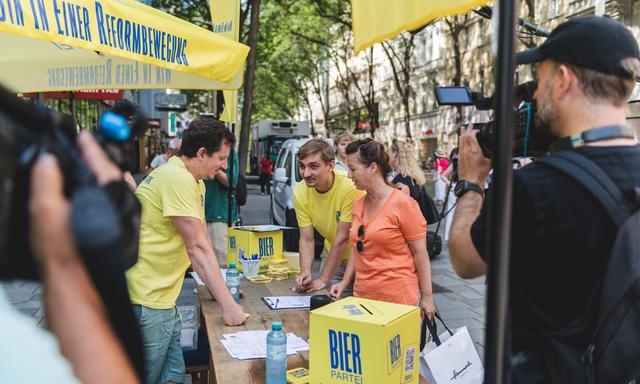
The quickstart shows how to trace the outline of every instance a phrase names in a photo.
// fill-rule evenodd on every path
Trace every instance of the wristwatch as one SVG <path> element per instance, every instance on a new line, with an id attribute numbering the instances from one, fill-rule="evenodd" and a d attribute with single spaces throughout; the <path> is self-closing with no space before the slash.
<path id="1" fill-rule="evenodd" d="M 471 191 L 479 193 L 484 198 L 484 191 L 480 185 L 464 180 L 458 180 L 460 181 L 456 184 L 454 192 L 457 198 L 462 197 L 466 192 Z"/>

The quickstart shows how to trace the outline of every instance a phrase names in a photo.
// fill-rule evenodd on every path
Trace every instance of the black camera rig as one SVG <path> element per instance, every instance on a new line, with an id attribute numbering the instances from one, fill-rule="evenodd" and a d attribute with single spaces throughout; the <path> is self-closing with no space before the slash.
<path id="1" fill-rule="evenodd" d="M 71 203 L 70 224 L 75 245 L 102 300 L 114 330 L 140 377 L 144 374 L 141 340 L 128 295 L 125 271 L 137 261 L 140 215 L 140 205 L 132 191 L 121 179 L 100 187 L 76 145 L 77 127 L 72 119 L 40 105 L 27 103 L 0 86 L 0 280 L 21 279 L 40 280 L 40 265 L 33 255 L 30 239 L 30 219 L 28 204 L 31 188 L 31 169 L 40 154 L 49 153 L 56 157 L 63 175 L 65 195 Z M 131 139 L 146 130 L 146 118 L 130 103 L 121 103 L 101 116 L 96 137 L 111 157 L 122 167 L 126 167 L 127 150 L 131 149 Z M 46 221 L 46 217 L 37 218 Z"/>

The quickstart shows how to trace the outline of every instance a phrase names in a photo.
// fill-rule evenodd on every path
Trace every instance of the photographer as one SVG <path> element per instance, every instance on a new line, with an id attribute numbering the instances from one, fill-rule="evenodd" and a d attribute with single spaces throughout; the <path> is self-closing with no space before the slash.
<path id="1" fill-rule="evenodd" d="M 4 347 L 0 353 L 3 382 L 50 382 L 133 383 L 138 382 L 135 373 L 109 323 L 105 309 L 74 245 L 69 221 L 70 209 L 69 202 L 64 198 L 62 173 L 54 157 L 50 155 L 43 155 L 32 170 L 31 183 L 30 211 L 32 226 L 30 235 L 34 253 L 40 262 L 43 280 L 44 302 L 48 327 L 57 339 L 57 344 L 50 334 L 34 326 L 31 321 L 12 309 L 0 290 L 0 338 Z M 102 185 L 122 177 L 121 173 L 115 165 L 110 162 L 98 144 L 89 134 L 81 133 L 77 141 L 84 158 Z"/>
<path id="2" fill-rule="evenodd" d="M 514 382 L 560 382 L 565 383 L 586 382 L 585 369 L 571 369 L 581 365 L 580 354 L 571 355 L 571 361 L 565 364 L 556 362 L 551 351 L 551 336 L 563 332 L 577 322 L 580 329 L 562 342 L 569 349 L 585 351 L 595 330 L 593 324 L 580 324 L 581 319 L 590 308 L 591 296 L 598 291 L 618 228 L 597 200 L 574 179 L 550 167 L 535 162 L 514 173 L 513 184 L 510 263 L 511 368 Z M 626 130 L 626 103 L 634 88 L 636 75 L 640 74 L 640 55 L 637 42 L 626 27 L 612 19 L 594 16 L 572 19 L 556 28 L 542 45 L 517 55 L 519 64 L 537 63 L 538 86 L 535 94 L 540 122 L 561 138 L 569 145 L 564 148 L 588 158 L 605 172 L 633 205 L 636 188 L 640 187 L 640 148 L 635 139 L 611 136 L 603 140 L 585 141 L 583 146 L 570 145 L 588 131 L 608 126 L 616 126 Z M 487 211 L 482 188 L 491 167 L 491 161 L 484 157 L 476 138 L 477 130 L 461 128 L 459 165 L 458 202 L 449 244 L 453 268 L 462 278 L 473 278 L 486 273 L 489 255 L 485 254 Z"/>

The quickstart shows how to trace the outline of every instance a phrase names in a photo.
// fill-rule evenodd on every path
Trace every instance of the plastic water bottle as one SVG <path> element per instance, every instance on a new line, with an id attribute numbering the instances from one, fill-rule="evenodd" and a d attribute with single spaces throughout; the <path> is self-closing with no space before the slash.
<path id="1" fill-rule="evenodd" d="M 287 348 L 286 335 L 282 330 L 282 322 L 272 322 L 272 331 L 267 334 L 266 374 L 266 384 L 286 384 L 287 354 Z"/>
<path id="2" fill-rule="evenodd" d="M 240 303 L 239 275 L 239 273 L 236 269 L 235 263 L 230 263 L 226 272 L 226 283 L 229 290 L 236 303 Z"/>

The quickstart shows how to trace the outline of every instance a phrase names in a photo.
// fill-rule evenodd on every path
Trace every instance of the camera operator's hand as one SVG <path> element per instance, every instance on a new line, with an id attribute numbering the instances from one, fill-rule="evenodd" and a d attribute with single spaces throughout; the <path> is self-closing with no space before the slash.
<path id="1" fill-rule="evenodd" d="M 84 131 L 79 133 L 77 140 L 78 145 L 82 154 L 83 158 L 95 176 L 99 185 L 104 185 L 112 181 L 123 179 L 123 173 L 109 158 L 100 145 L 89 132 Z"/>
<path id="2" fill-rule="evenodd" d="M 34 254 L 41 262 L 45 304 L 48 326 L 58 339 L 62 353 L 72 365 L 74 374 L 81 382 L 104 383 L 120 382 L 125 383 L 137 383 L 138 379 L 123 349 L 109 324 L 104 306 L 93 285 L 75 246 L 70 225 L 70 205 L 63 195 L 63 176 L 55 158 L 50 155 L 44 155 L 35 164 L 32 172 L 30 201 L 31 231 L 30 235 Z M 77 140 L 84 157 L 101 184 L 121 178 L 120 170 L 110 162 L 95 140 L 86 134 L 82 134 Z M 87 342 L 87 336 L 92 340 Z"/>
<path id="3" fill-rule="evenodd" d="M 463 179 L 483 187 L 492 167 L 491 160 L 484 157 L 483 153 L 480 147 L 476 136 L 479 131 L 473 129 L 473 124 L 470 124 L 466 127 L 462 126 L 460 130 L 459 147 L 459 152 L 458 169 L 459 179 Z"/>

